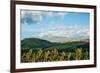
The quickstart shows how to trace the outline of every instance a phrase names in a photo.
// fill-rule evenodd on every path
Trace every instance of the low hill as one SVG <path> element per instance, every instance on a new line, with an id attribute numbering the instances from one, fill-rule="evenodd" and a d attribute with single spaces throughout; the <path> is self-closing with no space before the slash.
<path id="1" fill-rule="evenodd" d="M 21 47 L 24 48 L 46 48 L 52 45 L 52 43 L 48 41 L 36 38 L 27 38 L 21 41 Z"/>
<path id="2" fill-rule="evenodd" d="M 89 42 L 85 41 L 74 41 L 63 43 L 52 43 L 46 40 L 44 40 L 36 38 L 27 38 L 21 41 L 21 48 L 23 49 L 27 49 L 31 48 L 34 49 L 41 48 L 45 50 L 52 49 L 56 49 L 68 51 L 74 51 L 76 47 L 77 48 L 81 48 L 85 50 L 89 50 Z"/>

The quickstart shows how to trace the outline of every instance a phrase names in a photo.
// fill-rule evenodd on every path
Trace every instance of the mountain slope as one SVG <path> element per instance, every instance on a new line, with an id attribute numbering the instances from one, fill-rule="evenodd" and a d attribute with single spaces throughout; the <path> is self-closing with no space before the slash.
<path id="1" fill-rule="evenodd" d="M 21 41 L 21 47 L 24 48 L 44 48 L 48 47 L 52 45 L 52 43 L 48 41 L 36 38 L 27 38 Z"/>

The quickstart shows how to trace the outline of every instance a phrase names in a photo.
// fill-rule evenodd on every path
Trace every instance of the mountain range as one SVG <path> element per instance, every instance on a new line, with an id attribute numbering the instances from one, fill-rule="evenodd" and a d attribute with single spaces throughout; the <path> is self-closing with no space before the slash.
<path id="1" fill-rule="evenodd" d="M 45 40 L 37 38 L 26 38 L 22 40 L 21 41 L 21 48 L 22 50 L 29 49 L 29 48 L 36 49 L 41 48 L 46 50 L 47 49 L 56 49 L 54 48 L 62 50 L 68 50 L 66 51 L 71 50 L 72 50 L 76 48 L 81 48 L 87 50 L 89 50 L 89 40 L 87 39 L 76 41 L 75 40 L 73 41 L 63 42 L 65 43 L 59 42 L 52 42 Z"/>

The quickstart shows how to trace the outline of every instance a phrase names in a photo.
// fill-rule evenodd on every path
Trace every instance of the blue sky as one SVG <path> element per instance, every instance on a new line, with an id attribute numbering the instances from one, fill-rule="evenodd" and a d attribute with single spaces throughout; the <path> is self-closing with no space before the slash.
<path id="1" fill-rule="evenodd" d="M 20 17 L 21 23 L 21 39 L 28 38 L 33 38 L 31 37 L 38 38 L 39 38 L 47 40 L 56 42 L 57 41 L 62 41 L 63 39 L 63 42 L 66 38 L 66 40 L 71 39 L 85 39 L 89 38 L 89 23 L 90 25 L 89 20 L 90 20 L 89 17 L 90 16 L 89 13 L 75 12 L 67 12 L 51 11 L 39 11 L 25 10 L 21 10 L 21 19 Z"/>

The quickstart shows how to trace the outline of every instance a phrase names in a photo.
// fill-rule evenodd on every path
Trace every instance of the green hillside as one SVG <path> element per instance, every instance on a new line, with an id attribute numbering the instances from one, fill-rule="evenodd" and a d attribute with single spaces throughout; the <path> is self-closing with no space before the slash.
<path id="1" fill-rule="evenodd" d="M 46 50 L 50 49 L 48 50 L 52 49 L 56 48 L 56 49 L 68 51 L 74 51 L 76 47 L 77 48 L 83 48 L 83 52 L 85 50 L 89 50 L 89 42 L 77 41 L 73 42 L 59 43 L 52 43 L 46 40 L 44 40 L 36 38 L 27 38 L 21 41 L 21 48 L 23 49 L 27 49 L 31 48 L 34 49 L 41 48 L 45 50 Z"/>
<path id="2" fill-rule="evenodd" d="M 52 43 L 48 41 L 36 38 L 27 38 L 21 41 L 21 47 L 24 48 L 46 48 L 52 45 Z"/>
<path id="3" fill-rule="evenodd" d="M 48 47 L 48 49 L 52 49 L 56 48 L 57 49 L 67 51 L 74 51 L 76 47 L 77 48 L 83 48 L 83 51 L 88 50 L 89 50 L 89 42 L 85 42 L 80 41 L 76 42 L 69 42 L 60 44 L 56 44 L 50 47 Z"/>

